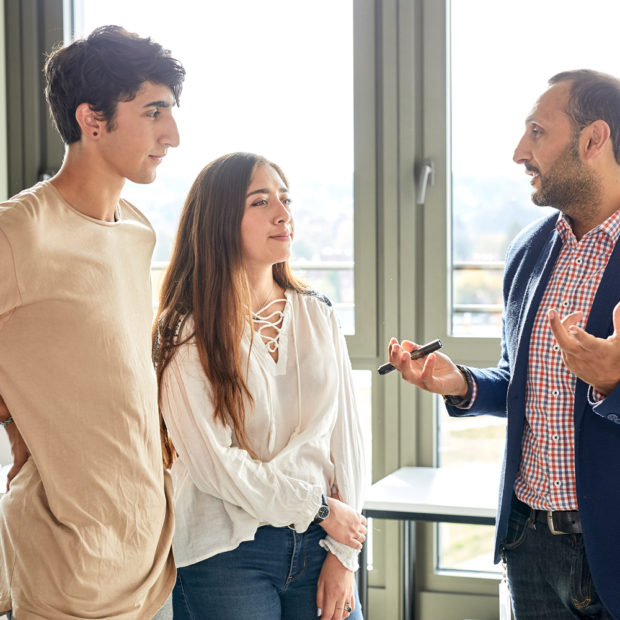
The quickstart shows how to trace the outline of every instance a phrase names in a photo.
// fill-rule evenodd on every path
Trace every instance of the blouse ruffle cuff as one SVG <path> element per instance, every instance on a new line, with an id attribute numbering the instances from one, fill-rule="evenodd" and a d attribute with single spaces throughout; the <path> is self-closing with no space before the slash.
<path id="1" fill-rule="evenodd" d="M 329 536 L 327 536 L 319 542 L 320 546 L 335 555 L 344 567 L 353 572 L 357 571 L 359 567 L 358 556 L 360 552 L 356 549 L 347 545 L 340 543 Z"/>
<path id="2" fill-rule="evenodd" d="M 322 499 L 323 491 L 322 487 L 318 485 L 314 485 L 310 489 L 305 500 L 301 503 L 305 506 L 309 506 L 308 513 L 304 515 L 302 519 L 296 520 L 293 524 L 296 531 L 301 532 L 305 532 L 313 521 L 322 503 Z"/>

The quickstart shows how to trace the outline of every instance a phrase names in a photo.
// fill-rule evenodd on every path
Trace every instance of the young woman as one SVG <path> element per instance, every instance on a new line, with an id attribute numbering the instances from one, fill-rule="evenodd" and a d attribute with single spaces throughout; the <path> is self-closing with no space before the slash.
<path id="1" fill-rule="evenodd" d="M 165 423 L 162 438 L 168 466 L 178 452 L 173 471 L 176 517 L 175 554 L 178 576 L 173 598 L 175 620 L 188 618 L 276 620 L 361 618 L 354 580 L 358 554 L 366 534 L 365 520 L 361 513 L 364 464 L 361 429 L 355 407 L 350 361 L 330 302 L 295 279 L 288 266 L 293 230 L 291 203 L 284 173 L 274 164 L 254 154 L 234 153 L 217 159 L 205 167 L 192 186 L 182 214 L 172 259 L 164 280 L 157 324 L 156 351 L 160 404 Z"/>

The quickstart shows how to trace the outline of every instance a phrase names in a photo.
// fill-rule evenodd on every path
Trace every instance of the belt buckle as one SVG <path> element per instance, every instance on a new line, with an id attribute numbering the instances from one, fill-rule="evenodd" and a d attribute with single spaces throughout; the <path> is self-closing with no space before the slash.
<path id="1" fill-rule="evenodd" d="M 553 519 L 553 511 L 547 511 L 547 522 L 548 528 L 552 535 L 557 535 L 566 534 L 566 532 L 558 530 L 555 529 Z"/>

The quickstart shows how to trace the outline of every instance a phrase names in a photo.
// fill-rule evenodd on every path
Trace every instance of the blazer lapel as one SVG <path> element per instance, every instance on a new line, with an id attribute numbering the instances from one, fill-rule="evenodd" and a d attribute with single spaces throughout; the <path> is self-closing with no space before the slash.
<path id="1" fill-rule="evenodd" d="M 605 338 L 611 334 L 613 330 L 613 326 L 612 315 L 613 309 L 620 299 L 620 243 L 616 243 L 598 288 L 591 308 L 586 327 L 586 331 L 591 334 L 601 338 Z"/>
<path id="2" fill-rule="evenodd" d="M 524 290 L 523 300 L 519 320 L 519 332 L 518 341 L 519 345 L 516 363 L 524 373 L 527 366 L 532 329 L 537 312 L 562 244 L 561 239 L 554 227 L 541 250 L 533 267 L 527 284 Z"/>
<path id="3" fill-rule="evenodd" d="M 585 329 L 589 333 L 600 338 L 607 338 L 613 331 L 613 309 L 620 299 L 620 243 L 616 243 L 596 293 L 590 311 Z M 578 433 L 587 401 L 588 385 L 581 380 L 577 380 L 575 395 L 575 428 Z"/>

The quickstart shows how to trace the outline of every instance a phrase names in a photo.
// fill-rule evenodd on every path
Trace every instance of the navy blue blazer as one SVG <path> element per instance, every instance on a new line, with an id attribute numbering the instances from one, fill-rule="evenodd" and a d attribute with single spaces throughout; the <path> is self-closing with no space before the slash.
<path id="1" fill-rule="evenodd" d="M 504 311 L 502 334 L 502 356 L 496 368 L 471 369 L 478 388 L 477 399 L 470 410 L 447 407 L 451 416 L 462 416 L 488 414 L 507 417 L 507 436 L 499 495 L 495 547 L 495 562 L 499 562 L 499 545 L 506 536 L 514 483 L 520 466 L 522 433 L 525 417 L 526 383 L 530 341 L 534 320 L 562 244 L 555 227 L 558 215 L 554 214 L 534 223 L 520 233 L 508 251 L 503 285 Z M 620 618 L 620 387 L 594 406 L 589 397 L 589 385 L 577 379 L 574 410 L 576 488 L 587 556 L 597 592 L 613 617 Z M 612 314 L 614 307 L 620 300 L 620 243 L 617 242 L 595 296 L 585 331 L 604 339 L 613 332 Z"/>

